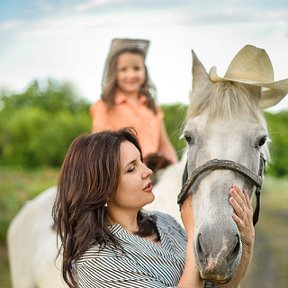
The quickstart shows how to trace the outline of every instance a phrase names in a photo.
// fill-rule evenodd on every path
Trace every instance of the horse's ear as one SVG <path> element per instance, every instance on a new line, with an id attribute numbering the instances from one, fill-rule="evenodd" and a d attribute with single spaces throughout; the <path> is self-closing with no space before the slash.
<path id="1" fill-rule="evenodd" d="M 207 86 L 207 85 L 211 85 L 212 83 L 209 76 L 200 60 L 198 58 L 193 49 L 192 52 L 192 56 L 193 60 L 192 67 L 192 90 L 194 94 L 196 91 L 200 91 L 208 87 Z"/>

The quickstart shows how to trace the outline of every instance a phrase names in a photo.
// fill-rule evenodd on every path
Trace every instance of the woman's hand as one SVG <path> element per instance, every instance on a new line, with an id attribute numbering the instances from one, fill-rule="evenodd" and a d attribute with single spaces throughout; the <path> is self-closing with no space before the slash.
<path id="1" fill-rule="evenodd" d="M 190 196 L 185 200 L 181 206 L 181 215 L 182 221 L 186 231 L 188 239 L 189 238 L 193 238 L 194 232 L 195 223 L 194 220 L 192 204 L 192 195 L 188 195 Z"/>
<path id="2" fill-rule="evenodd" d="M 242 191 L 234 184 L 230 191 L 230 196 L 231 196 L 229 200 L 234 210 L 232 217 L 236 223 L 240 233 L 241 237 L 241 241 L 243 245 L 242 255 L 240 263 L 233 277 L 229 283 L 223 285 L 223 288 L 232 288 L 237 287 L 245 275 L 250 263 L 253 254 L 253 250 L 255 238 L 255 230 L 253 224 L 253 209 L 248 196 L 247 192 Z"/>
<path id="3" fill-rule="evenodd" d="M 231 196 L 229 200 L 234 210 L 232 216 L 238 227 L 241 237 L 242 243 L 250 247 L 254 247 L 255 235 L 255 230 L 253 224 L 253 208 L 250 201 L 249 197 L 246 191 L 242 191 L 234 184 L 230 191 Z"/>
<path id="4" fill-rule="evenodd" d="M 187 287 L 191 287 L 198 288 L 203 287 L 203 280 L 201 279 L 199 271 L 196 262 L 194 254 L 193 245 L 194 228 L 195 224 L 194 220 L 192 204 L 192 195 L 188 195 L 190 196 L 185 200 L 181 206 L 181 218 L 187 234 L 187 247 L 185 264 L 183 273 L 177 286 L 181 288 Z"/>

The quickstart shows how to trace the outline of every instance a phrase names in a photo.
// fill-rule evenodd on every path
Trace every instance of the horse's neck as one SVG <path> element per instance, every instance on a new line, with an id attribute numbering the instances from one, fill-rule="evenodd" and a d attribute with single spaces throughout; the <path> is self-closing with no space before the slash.
<path id="1" fill-rule="evenodd" d="M 169 214 L 175 218 L 181 225 L 181 219 L 179 211 L 179 208 L 177 204 L 177 197 L 181 190 L 182 184 L 182 177 L 184 169 L 187 159 L 186 153 L 184 153 L 182 157 L 181 161 L 178 162 L 172 165 L 167 167 L 163 172 L 154 188 L 155 199 L 152 203 L 145 206 L 144 208 L 151 211 L 160 211 Z"/>

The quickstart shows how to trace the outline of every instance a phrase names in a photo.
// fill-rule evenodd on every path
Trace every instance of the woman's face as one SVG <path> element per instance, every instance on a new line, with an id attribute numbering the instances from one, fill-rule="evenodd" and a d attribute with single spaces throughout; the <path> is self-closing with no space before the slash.
<path id="1" fill-rule="evenodd" d="M 141 55 L 128 52 L 123 52 L 125 53 L 120 54 L 118 58 L 116 69 L 116 77 L 117 85 L 121 91 L 128 95 L 134 93 L 138 93 L 145 81 L 145 69 L 143 57 Z"/>
<path id="2" fill-rule="evenodd" d="M 126 141 L 121 143 L 120 150 L 120 174 L 118 187 L 115 194 L 113 196 L 108 202 L 109 208 L 115 208 L 139 210 L 145 205 L 152 202 L 155 197 L 152 191 L 153 188 L 152 183 L 150 178 L 152 174 L 152 172 L 141 160 L 139 151 L 133 143 Z"/>

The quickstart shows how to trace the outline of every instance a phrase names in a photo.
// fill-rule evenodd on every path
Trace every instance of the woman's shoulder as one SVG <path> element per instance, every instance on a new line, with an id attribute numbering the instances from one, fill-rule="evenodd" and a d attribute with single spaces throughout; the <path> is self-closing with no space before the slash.
<path id="1" fill-rule="evenodd" d="M 150 213 L 156 217 L 156 225 L 160 234 L 165 235 L 167 236 L 164 236 L 170 238 L 171 241 L 178 242 L 178 244 L 182 243 L 185 246 L 187 240 L 186 233 L 184 229 L 173 216 L 170 215 L 162 212 L 155 212 L 155 211 Z"/>
<path id="2" fill-rule="evenodd" d="M 154 215 L 156 218 L 156 222 L 158 226 L 165 228 L 169 227 L 169 229 L 170 231 L 172 227 L 173 228 L 182 232 L 185 230 L 183 228 L 174 217 L 166 213 L 165 213 L 158 211 L 151 211 L 147 212 L 147 211 L 145 212 L 149 215 Z"/>
<path id="3" fill-rule="evenodd" d="M 147 211 L 145 212 L 149 215 L 154 215 L 158 218 L 156 219 L 160 219 L 164 221 L 165 221 L 173 219 L 176 221 L 174 217 L 169 214 L 163 212 L 157 211 Z"/>
<path id="4" fill-rule="evenodd" d="M 95 261 L 95 259 L 107 258 L 113 258 L 118 257 L 122 255 L 122 251 L 117 249 L 116 249 L 110 245 L 109 244 L 104 247 L 99 247 L 101 246 L 96 244 L 91 246 L 82 254 L 82 256 L 78 259 L 77 264 L 79 265 L 91 260 Z"/>

